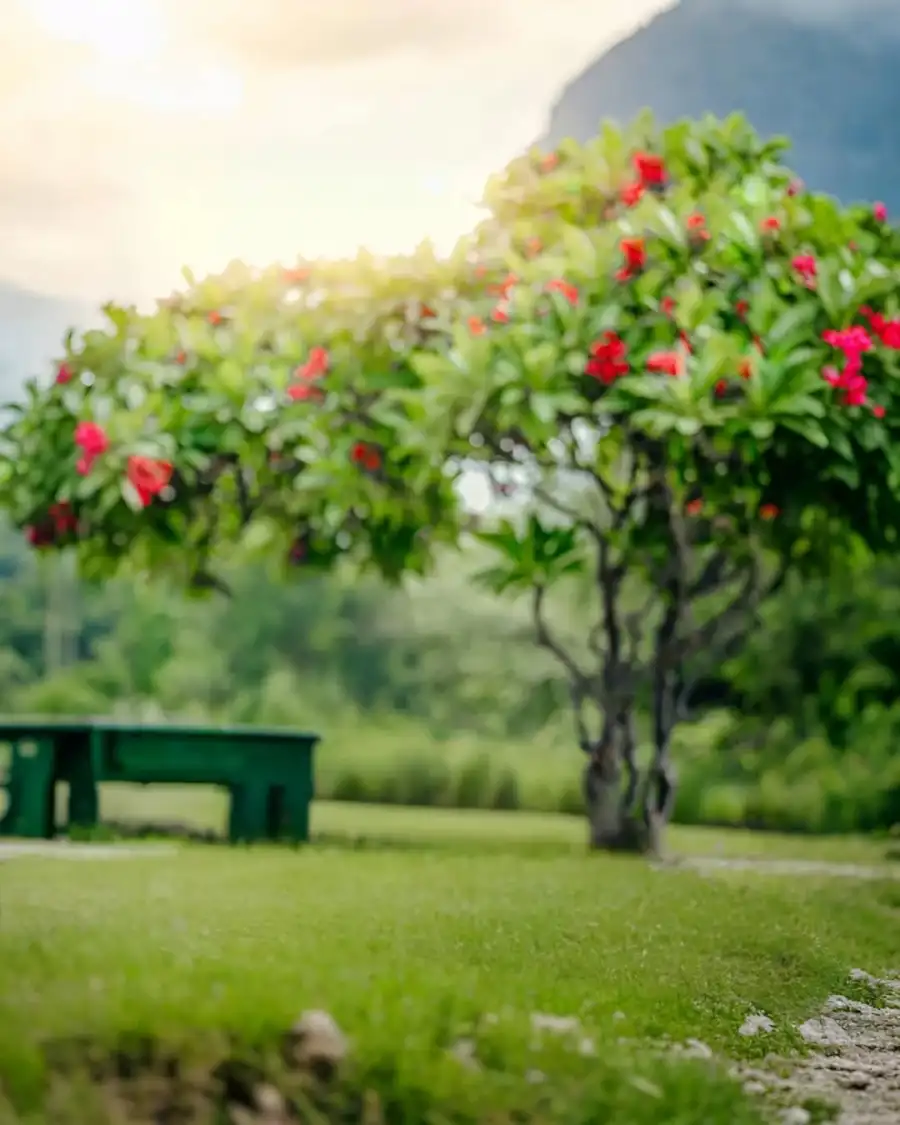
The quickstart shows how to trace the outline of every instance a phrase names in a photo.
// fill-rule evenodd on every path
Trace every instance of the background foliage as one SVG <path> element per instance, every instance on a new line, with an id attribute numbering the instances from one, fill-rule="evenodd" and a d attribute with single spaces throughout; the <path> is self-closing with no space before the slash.
<path id="1" fill-rule="evenodd" d="M 322 730 L 326 737 L 318 764 L 319 791 L 323 797 L 408 804 L 580 811 L 579 752 L 572 745 L 564 686 L 552 661 L 531 641 L 527 605 L 494 598 L 473 588 L 466 576 L 485 564 L 479 553 L 445 560 L 435 577 L 404 592 L 339 573 L 285 586 L 249 569 L 234 577 L 235 598 L 190 601 L 165 589 L 124 581 L 100 588 L 79 585 L 64 558 L 41 558 L 9 529 L 0 532 L 0 697 L 7 712 L 104 713 L 298 725 Z M 698 687 L 692 718 L 678 736 L 682 783 L 676 819 L 684 823 L 725 823 L 816 832 L 886 829 L 900 821 L 900 763 L 894 749 L 900 732 L 900 658 L 895 623 L 900 604 L 900 563 L 887 559 L 838 581 L 806 583 L 777 596 L 766 612 L 764 627 L 741 656 Z M 554 610 L 561 622 L 573 621 L 578 590 L 562 590 Z"/>

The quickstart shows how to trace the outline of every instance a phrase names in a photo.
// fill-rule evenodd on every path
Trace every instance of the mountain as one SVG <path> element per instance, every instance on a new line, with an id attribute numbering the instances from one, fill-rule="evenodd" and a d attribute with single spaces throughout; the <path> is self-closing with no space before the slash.
<path id="1" fill-rule="evenodd" d="M 69 327 L 82 325 L 96 316 L 89 307 L 78 302 L 36 293 L 0 280 L 0 402 L 15 399 L 22 384 L 28 376 L 47 376 L 49 362 L 60 353 L 64 336 Z"/>
<path id="2" fill-rule="evenodd" d="M 683 0 L 607 51 L 568 85 L 552 109 L 547 136 L 537 143 L 549 149 L 568 136 L 583 142 L 595 134 L 602 118 L 625 123 L 648 106 L 663 123 L 710 113 L 720 117 L 740 110 L 762 135 L 786 135 L 793 142 L 787 161 L 812 190 L 827 192 L 847 202 L 879 199 L 900 213 L 900 81 L 897 58 L 900 45 L 900 5 L 891 0 Z"/>

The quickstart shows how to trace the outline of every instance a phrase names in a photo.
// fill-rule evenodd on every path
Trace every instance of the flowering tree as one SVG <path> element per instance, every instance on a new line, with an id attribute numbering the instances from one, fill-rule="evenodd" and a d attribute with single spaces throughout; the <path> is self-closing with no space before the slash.
<path id="1" fill-rule="evenodd" d="M 806 192 L 780 163 L 781 143 L 760 141 L 739 117 L 657 130 L 645 119 L 621 133 L 607 126 L 593 143 L 516 160 L 486 188 L 487 218 L 447 262 L 424 250 L 411 259 L 249 272 L 238 265 L 164 303 L 150 316 L 109 306 L 110 329 L 70 342 L 52 389 L 34 389 L 7 432 L 2 498 L 37 547 L 77 544 L 87 574 L 105 574 L 123 561 L 203 586 L 215 581 L 215 560 L 245 549 L 307 568 L 353 558 L 393 578 L 424 567 L 436 547 L 456 542 L 465 523 L 456 482 L 479 469 L 517 502 L 513 519 L 484 519 L 476 533 L 496 551 L 497 563 L 480 577 L 496 591 L 528 592 L 538 643 L 552 653 L 568 676 L 579 742 L 586 755 L 585 794 L 595 846 L 653 847 L 676 789 L 669 744 L 694 674 L 741 642 L 761 603 L 793 568 L 818 569 L 892 542 L 900 513 L 895 381 L 900 370 L 900 241 L 879 206 L 847 208 Z M 547 608 L 554 585 L 574 580 L 583 583 L 582 643 L 563 642 Z M 634 719 L 644 692 L 652 698 L 652 756 L 641 771 Z"/>

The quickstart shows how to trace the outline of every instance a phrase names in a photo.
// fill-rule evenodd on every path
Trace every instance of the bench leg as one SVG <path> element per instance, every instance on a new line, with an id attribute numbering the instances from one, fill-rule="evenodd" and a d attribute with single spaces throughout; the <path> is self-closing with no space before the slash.
<path id="1" fill-rule="evenodd" d="M 272 785 L 269 790 L 267 827 L 269 837 L 273 839 L 286 839 L 297 843 L 309 841 L 309 822 L 310 794 L 308 785 Z"/>
<path id="2" fill-rule="evenodd" d="M 98 790 L 93 770 L 89 746 L 80 747 L 70 760 L 69 775 L 69 795 L 68 820 L 70 826 L 93 828 L 98 824 L 99 812 Z"/>
<path id="3" fill-rule="evenodd" d="M 268 791 L 265 785 L 242 784 L 230 787 L 231 803 L 229 822 L 229 840 L 233 843 L 240 841 L 250 842 L 267 839 L 267 823 Z"/>
<path id="4" fill-rule="evenodd" d="M 55 747 L 51 741 L 23 742 L 15 744 L 9 779 L 9 793 L 10 805 L 2 824 L 3 834 L 27 838 L 52 838 L 55 831 Z"/>

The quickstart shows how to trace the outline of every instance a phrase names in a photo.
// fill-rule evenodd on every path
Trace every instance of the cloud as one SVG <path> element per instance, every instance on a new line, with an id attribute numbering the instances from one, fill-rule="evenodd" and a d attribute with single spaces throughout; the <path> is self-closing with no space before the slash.
<path id="1" fill-rule="evenodd" d="M 293 69 L 305 66 L 330 66 L 415 50 L 443 56 L 480 43 L 486 33 L 494 35 L 514 6 L 511 0 L 452 0 L 452 4 L 435 0 L 254 0 L 166 0 L 169 22 L 179 40 L 219 50 L 247 69 Z M 533 0 L 521 0 L 521 6 L 534 7 Z"/>
<path id="2" fill-rule="evenodd" d="M 429 233 L 444 245 L 473 222 L 472 206 L 488 174 L 539 133 L 555 92 L 572 74 L 663 0 L 633 0 L 627 11 L 604 12 L 595 0 L 257 0 L 143 0 L 139 6 L 167 5 L 168 40 L 157 52 L 152 42 L 143 56 L 109 50 L 114 30 L 97 18 L 80 28 L 82 46 L 62 43 L 20 17 L 13 26 L 8 0 L 0 0 L 0 35 L 27 56 L 13 81 L 0 73 L 0 275 L 45 291 L 73 293 L 88 300 L 145 299 L 178 284 L 178 269 L 185 261 L 198 271 L 220 268 L 233 256 L 261 263 L 302 253 L 351 254 L 360 242 L 379 250 L 404 249 Z M 76 1 L 51 0 L 57 12 L 73 18 Z M 90 28 L 103 33 L 91 51 Z"/>

